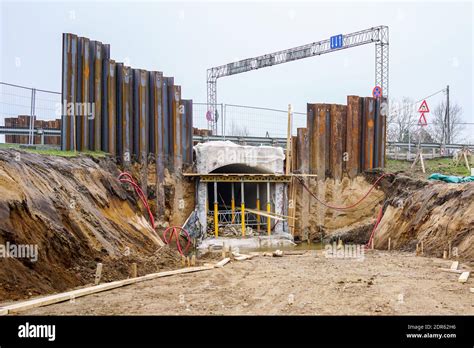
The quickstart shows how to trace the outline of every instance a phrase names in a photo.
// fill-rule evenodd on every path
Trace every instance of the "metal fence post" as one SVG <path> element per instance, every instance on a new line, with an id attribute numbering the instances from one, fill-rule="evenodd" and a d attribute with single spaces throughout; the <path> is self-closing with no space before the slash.
<path id="1" fill-rule="evenodd" d="M 35 107 L 36 89 L 34 88 L 32 89 L 31 90 L 31 99 L 30 103 L 31 105 L 30 114 L 29 133 L 28 144 L 33 146 L 34 142 L 34 123 Z"/>

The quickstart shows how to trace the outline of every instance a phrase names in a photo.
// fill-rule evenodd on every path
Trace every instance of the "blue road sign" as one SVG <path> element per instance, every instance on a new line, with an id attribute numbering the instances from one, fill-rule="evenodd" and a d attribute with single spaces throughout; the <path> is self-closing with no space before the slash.
<path id="1" fill-rule="evenodd" d="M 338 35 L 330 37 L 330 47 L 331 49 L 340 48 L 343 46 L 343 35 L 341 34 Z"/>

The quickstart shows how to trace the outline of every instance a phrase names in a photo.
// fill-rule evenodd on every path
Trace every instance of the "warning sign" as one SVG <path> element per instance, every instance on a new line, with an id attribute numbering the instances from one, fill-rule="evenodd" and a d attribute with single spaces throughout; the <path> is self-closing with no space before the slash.
<path id="1" fill-rule="evenodd" d="M 418 110 L 418 112 L 424 113 L 428 113 L 430 112 L 427 104 L 426 100 L 423 100 L 423 101 Z"/>
<path id="2" fill-rule="evenodd" d="M 419 118 L 418 125 L 421 126 L 427 126 L 427 120 L 425 116 L 425 113 L 430 113 L 426 100 L 423 100 L 423 101 L 418 110 L 421 114 Z"/>

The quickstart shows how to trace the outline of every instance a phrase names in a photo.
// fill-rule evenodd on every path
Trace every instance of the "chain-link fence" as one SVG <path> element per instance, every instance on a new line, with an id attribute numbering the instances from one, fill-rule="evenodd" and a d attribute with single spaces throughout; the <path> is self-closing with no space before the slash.
<path id="1" fill-rule="evenodd" d="M 15 144 L 39 144 L 56 146 L 60 146 L 61 93 L 0 82 L 0 143 Z"/>

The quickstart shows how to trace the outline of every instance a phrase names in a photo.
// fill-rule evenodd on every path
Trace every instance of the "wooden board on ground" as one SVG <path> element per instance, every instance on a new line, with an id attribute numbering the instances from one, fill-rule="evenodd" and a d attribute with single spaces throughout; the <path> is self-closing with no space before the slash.
<path id="1" fill-rule="evenodd" d="M 214 267 L 218 268 L 222 268 L 223 266 L 229 262 L 230 262 L 230 258 L 225 258 L 216 264 L 215 265 Z"/>
<path id="2" fill-rule="evenodd" d="M 70 291 L 63 293 L 52 295 L 30 300 L 24 301 L 0 308 L 0 315 L 5 315 L 13 313 L 17 313 L 23 311 L 33 308 L 45 306 L 56 303 L 63 302 L 80 297 L 117 288 L 132 284 L 154 279 L 173 275 L 189 273 L 214 269 L 216 267 L 223 267 L 228 261 L 224 263 L 222 262 L 230 259 L 225 259 L 214 265 L 196 267 L 192 267 L 170 271 L 155 273 L 135 278 L 126 279 L 80 289 Z"/>
<path id="3" fill-rule="evenodd" d="M 461 274 L 465 271 L 459 270 L 455 270 L 448 268 L 440 268 L 441 271 L 453 273 L 460 274 Z"/>
<path id="4" fill-rule="evenodd" d="M 469 277 L 470 273 L 471 272 L 463 272 L 460 276 L 458 280 L 461 283 L 466 283 Z"/>
<path id="5" fill-rule="evenodd" d="M 470 288 L 470 292 L 473 293 L 474 293 L 474 288 Z"/>
<path id="6" fill-rule="evenodd" d="M 458 261 L 454 261 L 451 266 L 450 269 L 453 270 L 457 270 L 459 265 L 459 262 Z"/>

